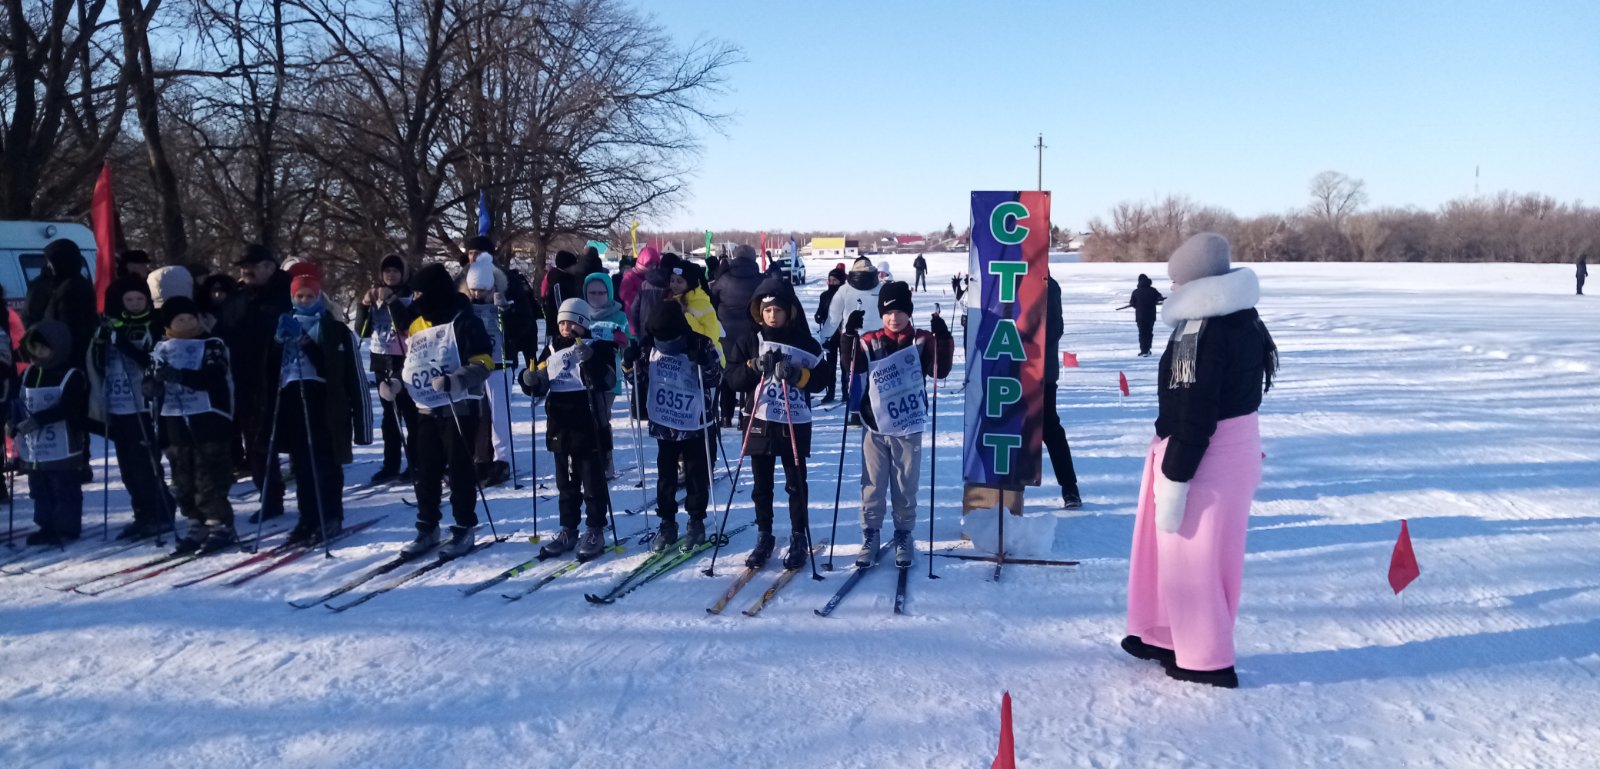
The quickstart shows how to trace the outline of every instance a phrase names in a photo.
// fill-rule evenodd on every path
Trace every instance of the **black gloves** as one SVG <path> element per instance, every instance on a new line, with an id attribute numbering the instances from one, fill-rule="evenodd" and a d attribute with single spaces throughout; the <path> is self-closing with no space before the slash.
<path id="1" fill-rule="evenodd" d="M 935 337 L 942 340 L 952 338 L 951 332 L 948 326 L 941 316 L 935 314 L 931 317 L 930 324 L 930 328 Z"/>
<path id="2" fill-rule="evenodd" d="M 845 334 L 851 336 L 858 336 L 860 331 L 864 324 L 865 315 L 864 310 L 854 310 L 848 317 L 845 326 Z"/>

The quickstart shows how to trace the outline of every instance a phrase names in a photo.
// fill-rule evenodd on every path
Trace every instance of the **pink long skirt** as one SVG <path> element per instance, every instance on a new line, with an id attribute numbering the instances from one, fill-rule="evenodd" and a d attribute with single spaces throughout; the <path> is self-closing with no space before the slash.
<path id="1" fill-rule="evenodd" d="M 1185 520 L 1177 533 L 1162 533 L 1155 524 L 1154 480 L 1161 467 L 1168 440 L 1155 438 L 1148 449 L 1141 485 L 1131 551 L 1129 583 L 1127 632 L 1151 645 L 1174 650 L 1178 667 L 1194 670 L 1218 670 L 1235 664 L 1233 631 L 1237 619 L 1249 512 L 1253 496 L 1260 481 L 1263 461 L 1257 414 L 1221 420 L 1189 487 Z"/>

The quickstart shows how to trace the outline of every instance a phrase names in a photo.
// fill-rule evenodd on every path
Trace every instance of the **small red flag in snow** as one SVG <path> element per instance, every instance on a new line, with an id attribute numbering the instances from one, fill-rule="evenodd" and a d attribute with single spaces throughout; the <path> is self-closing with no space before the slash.
<path id="1" fill-rule="evenodd" d="M 1075 368 L 1079 367 L 1078 359 L 1076 355 L 1070 352 L 1066 352 L 1064 351 L 1062 355 L 1062 365 L 1066 368 Z"/>
<path id="2" fill-rule="evenodd" d="M 93 189 L 91 205 L 91 218 L 96 246 L 95 277 L 95 291 L 97 306 L 100 312 L 104 312 L 104 298 L 113 276 L 116 252 L 120 234 L 112 192 L 112 180 L 109 162 L 103 165 Z"/>
<path id="3" fill-rule="evenodd" d="M 1400 532 L 1392 553 L 1388 576 L 1389 583 L 1397 595 L 1421 574 L 1412 545 L 1406 520 L 1402 519 Z"/>
<path id="4" fill-rule="evenodd" d="M 1128 396 L 1130 393 L 1128 381 L 1124 373 L 1119 371 L 1119 386 L 1122 396 Z"/>
<path id="5" fill-rule="evenodd" d="M 992 764 L 990 769 L 1016 769 L 1012 721 L 1011 698 L 1008 691 L 1003 694 L 1001 713 L 1001 730 L 997 755 Z"/>

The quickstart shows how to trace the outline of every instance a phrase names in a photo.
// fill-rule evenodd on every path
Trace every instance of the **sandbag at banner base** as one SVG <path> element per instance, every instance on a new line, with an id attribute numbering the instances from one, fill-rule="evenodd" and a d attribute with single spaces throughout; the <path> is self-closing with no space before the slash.
<path id="1" fill-rule="evenodd" d="M 1005 522 L 1005 557 L 1010 558 L 1047 559 L 1055 557 L 1053 552 L 1056 528 L 1058 517 L 1052 512 L 1045 512 L 1033 515 L 1021 515 L 1009 514 Z M 969 511 L 962 519 L 962 529 L 963 539 L 970 541 L 977 554 L 994 555 L 997 542 L 998 515 L 994 508 Z"/>

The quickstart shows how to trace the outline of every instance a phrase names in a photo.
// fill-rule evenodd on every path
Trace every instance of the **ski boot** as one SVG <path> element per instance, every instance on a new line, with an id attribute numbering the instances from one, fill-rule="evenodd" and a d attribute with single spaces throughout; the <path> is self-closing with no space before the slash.
<path id="1" fill-rule="evenodd" d="M 431 550 L 439 544 L 440 537 L 437 525 L 427 525 L 419 524 L 417 537 L 401 549 L 400 556 L 405 559 L 415 558 Z"/>
<path id="2" fill-rule="evenodd" d="M 751 568 L 762 569 L 771 556 L 775 546 L 775 537 L 769 532 L 764 532 L 759 535 L 758 541 L 754 549 L 745 560 L 745 565 Z"/>
<path id="3" fill-rule="evenodd" d="M 483 483 L 485 487 L 491 487 L 501 485 L 511 480 L 511 475 L 508 463 L 500 461 L 488 463 L 483 475 Z"/>
<path id="4" fill-rule="evenodd" d="M 691 516 L 688 521 L 686 532 L 680 544 L 680 548 L 683 552 L 687 552 L 706 543 L 707 539 L 704 519 Z"/>
<path id="5" fill-rule="evenodd" d="M 566 553 L 574 548 L 578 539 L 577 528 L 564 526 L 540 548 L 540 556 L 544 558 L 551 558 Z"/>
<path id="6" fill-rule="evenodd" d="M 1082 501 L 1077 487 L 1075 486 L 1063 489 L 1062 493 L 1063 507 L 1068 510 L 1078 509 L 1082 507 Z"/>
<path id="7" fill-rule="evenodd" d="M 185 534 L 175 542 L 175 554 L 187 554 L 196 552 L 207 537 L 207 525 L 202 522 L 193 522 L 189 526 Z"/>
<path id="8" fill-rule="evenodd" d="M 396 469 L 388 467 L 381 467 L 378 471 L 373 474 L 370 479 L 369 484 L 374 486 L 390 484 L 401 480 L 401 473 Z"/>
<path id="9" fill-rule="evenodd" d="M 232 525 L 224 524 L 219 521 L 208 521 L 206 525 L 207 529 L 206 537 L 200 543 L 196 551 L 197 554 L 203 555 L 217 552 L 237 543 L 238 537 Z"/>
<path id="10" fill-rule="evenodd" d="M 788 549 L 783 559 L 783 567 L 788 570 L 797 570 L 805 566 L 809 553 L 809 538 L 806 531 L 797 531 L 792 533 Z"/>
<path id="11" fill-rule="evenodd" d="M 898 568 L 909 568 L 912 564 L 914 557 L 914 540 L 910 531 L 896 530 L 893 536 L 892 543 L 895 554 L 895 563 Z"/>
<path id="12" fill-rule="evenodd" d="M 652 552 L 662 552 L 677 544 L 679 538 L 677 525 L 675 519 L 667 519 L 663 518 L 651 543 Z"/>
<path id="13" fill-rule="evenodd" d="M 587 526 L 578 544 L 575 555 L 577 561 L 582 562 L 593 560 L 603 554 L 605 546 L 604 537 L 604 528 L 597 526 Z"/>
<path id="14" fill-rule="evenodd" d="M 451 539 L 439 548 L 438 555 L 440 559 L 451 559 L 459 557 L 467 553 L 475 545 L 476 526 L 466 526 L 452 525 L 451 530 Z"/>
<path id="15" fill-rule="evenodd" d="M 855 561 L 856 567 L 860 569 L 870 568 L 875 565 L 880 543 L 880 531 L 876 529 L 864 529 L 862 546 Z"/>

